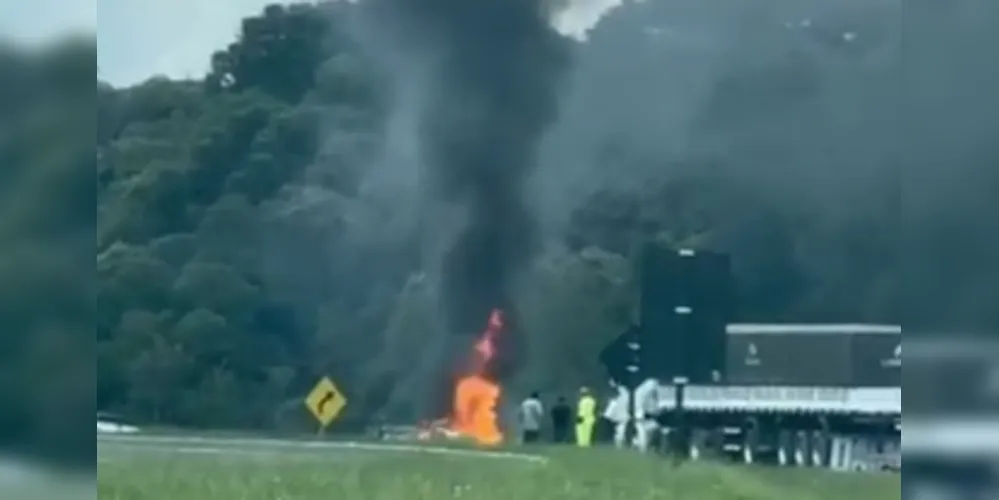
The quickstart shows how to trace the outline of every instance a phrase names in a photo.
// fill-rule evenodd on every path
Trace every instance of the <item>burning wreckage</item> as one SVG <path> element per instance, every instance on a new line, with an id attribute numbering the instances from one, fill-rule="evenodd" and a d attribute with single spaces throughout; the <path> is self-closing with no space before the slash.
<path id="1" fill-rule="evenodd" d="M 495 446 L 502 443 L 504 436 L 498 420 L 497 409 L 501 396 L 501 387 L 493 377 L 490 365 L 496 357 L 497 341 L 505 326 L 503 311 L 494 308 L 490 314 L 486 328 L 478 338 L 454 385 L 451 413 L 448 417 L 421 425 L 417 435 L 419 440 L 448 439 L 460 439 L 469 440 L 481 446 Z"/>

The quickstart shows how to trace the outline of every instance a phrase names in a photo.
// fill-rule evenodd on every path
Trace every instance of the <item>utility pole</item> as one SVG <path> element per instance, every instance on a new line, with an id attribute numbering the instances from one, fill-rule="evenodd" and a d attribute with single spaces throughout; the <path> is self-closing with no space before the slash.
<path id="1" fill-rule="evenodd" d="M 626 427 L 625 439 L 625 443 L 631 443 L 638 432 L 636 419 L 637 411 L 636 390 L 640 380 L 641 343 L 635 334 L 633 339 L 629 339 L 626 345 L 631 355 L 632 361 L 626 368 L 628 375 L 627 385 L 628 395 L 628 423 Z"/>
<path id="2" fill-rule="evenodd" d="M 686 459 L 689 450 L 685 417 L 685 390 L 689 380 L 688 375 L 689 371 L 688 360 L 684 356 L 675 368 L 672 383 L 674 387 L 674 399 L 672 439 L 675 464 L 678 464 Z M 694 310 L 687 303 L 678 305 L 673 309 L 677 319 L 676 324 L 679 330 L 678 337 L 682 339 L 690 339 L 689 330 L 694 327 L 691 323 Z M 695 254 L 694 250 L 682 249 L 677 252 L 682 258 L 693 258 Z M 682 344 L 684 350 L 688 349 L 685 340 Z"/>
<path id="3" fill-rule="evenodd" d="M 632 277 L 631 282 L 631 321 L 632 327 L 627 344 L 631 361 L 627 367 L 628 380 L 626 381 L 628 394 L 628 419 L 625 431 L 625 447 L 629 446 L 637 435 L 638 431 L 636 419 L 637 411 L 636 391 L 638 386 L 642 381 L 643 372 L 642 367 L 642 347 L 641 339 L 643 335 L 642 314 L 642 301 L 641 282 L 644 236 L 640 229 L 635 228 L 632 233 L 631 242 L 629 250 L 629 260 L 631 264 Z"/>

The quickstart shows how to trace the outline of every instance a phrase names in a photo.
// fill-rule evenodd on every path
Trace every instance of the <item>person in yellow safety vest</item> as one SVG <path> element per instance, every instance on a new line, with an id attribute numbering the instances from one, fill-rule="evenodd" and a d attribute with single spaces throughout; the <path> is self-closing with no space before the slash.
<path id="1" fill-rule="evenodd" d="M 594 428 L 597 420 L 596 409 L 596 401 L 588 388 L 584 387 L 580 389 L 580 397 L 578 401 L 577 408 L 576 441 L 578 447 L 590 447 L 592 443 Z"/>

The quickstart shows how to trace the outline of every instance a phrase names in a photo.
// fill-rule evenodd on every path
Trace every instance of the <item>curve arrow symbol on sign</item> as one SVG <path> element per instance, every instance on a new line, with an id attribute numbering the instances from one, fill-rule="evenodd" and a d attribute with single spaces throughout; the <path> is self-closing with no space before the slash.
<path id="1" fill-rule="evenodd" d="M 332 391 L 328 391 L 319 402 L 317 406 L 317 409 L 320 414 L 325 414 L 325 407 L 335 399 L 335 395 Z"/>

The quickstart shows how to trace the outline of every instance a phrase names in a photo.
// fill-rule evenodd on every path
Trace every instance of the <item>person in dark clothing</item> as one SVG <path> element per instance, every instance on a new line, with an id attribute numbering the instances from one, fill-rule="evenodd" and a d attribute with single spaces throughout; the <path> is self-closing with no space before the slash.
<path id="1" fill-rule="evenodd" d="M 552 408 L 551 412 L 553 435 L 553 442 L 561 444 L 570 442 L 570 427 L 573 422 L 572 414 L 573 412 L 565 397 L 559 397 L 556 403 Z"/>

